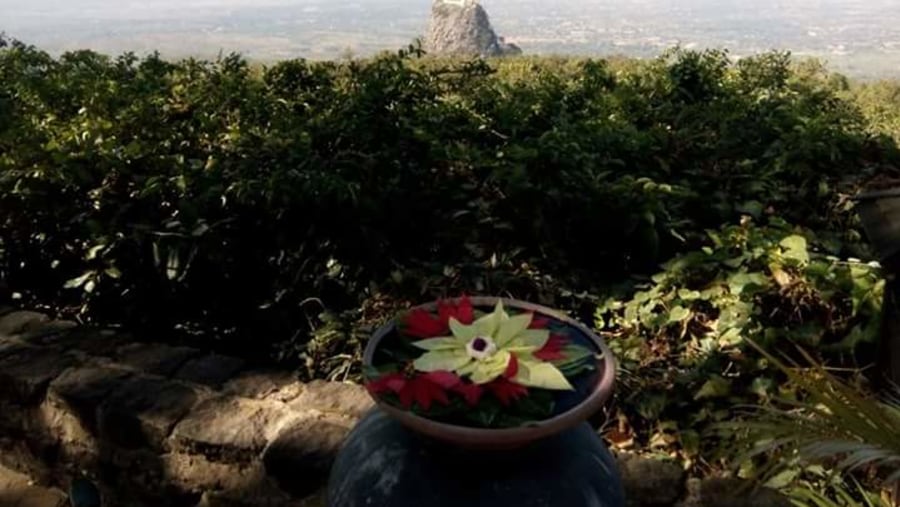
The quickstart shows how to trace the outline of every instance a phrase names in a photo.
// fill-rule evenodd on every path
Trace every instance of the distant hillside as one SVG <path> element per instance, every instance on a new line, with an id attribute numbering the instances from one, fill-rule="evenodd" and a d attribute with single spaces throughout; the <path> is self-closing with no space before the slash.
<path id="1" fill-rule="evenodd" d="M 900 77 L 900 11 L 895 0 L 793 0 L 684 0 L 559 0 L 549 3 L 538 0 L 483 0 L 495 29 L 529 54 L 546 54 L 655 56 L 662 50 L 679 44 L 686 48 L 725 47 L 738 56 L 785 48 L 800 55 L 824 58 L 836 69 L 856 77 Z M 0 29 L 55 53 L 70 49 L 92 48 L 105 52 L 160 50 L 165 55 L 178 56 L 195 55 L 211 57 L 221 52 L 238 51 L 255 60 L 273 60 L 297 57 L 332 59 L 347 54 L 368 55 L 402 46 L 427 32 L 431 0 L 363 0 L 347 2 L 324 0 L 161 0 L 112 4 L 107 0 L 34 0 L 23 4 L 16 0 L 0 0 Z"/>

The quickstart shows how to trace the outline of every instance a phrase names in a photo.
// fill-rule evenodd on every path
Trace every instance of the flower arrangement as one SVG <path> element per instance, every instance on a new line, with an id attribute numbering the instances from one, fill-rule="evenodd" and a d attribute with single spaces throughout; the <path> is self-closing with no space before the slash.
<path id="1" fill-rule="evenodd" d="M 591 385 L 590 374 L 596 370 L 597 351 L 565 322 L 524 311 L 508 311 L 500 301 L 491 311 L 483 312 L 475 308 L 467 296 L 456 301 L 439 301 L 434 313 L 420 308 L 412 310 L 398 319 L 394 335 L 379 344 L 376 361 L 366 369 L 367 388 L 374 397 L 393 406 L 440 422 L 485 428 L 515 427 L 546 419 L 585 398 L 587 394 L 582 387 Z"/>

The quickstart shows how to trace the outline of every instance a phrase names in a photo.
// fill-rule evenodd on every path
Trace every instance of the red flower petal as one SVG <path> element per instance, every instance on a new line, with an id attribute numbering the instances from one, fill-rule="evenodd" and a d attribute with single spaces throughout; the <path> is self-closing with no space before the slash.
<path id="1" fill-rule="evenodd" d="M 518 362 L 516 355 L 511 353 L 509 362 L 505 371 L 503 374 L 504 377 L 510 379 L 515 377 L 518 372 L 519 367 Z"/>
<path id="2" fill-rule="evenodd" d="M 457 375 L 448 371 L 437 371 L 433 372 L 427 373 L 421 377 L 430 382 L 439 386 L 444 389 L 450 389 L 456 386 L 462 382 L 461 378 Z"/>
<path id="3" fill-rule="evenodd" d="M 464 296 L 460 299 L 456 309 L 456 318 L 462 323 L 468 325 L 472 323 L 474 319 L 473 307 L 468 296 Z"/>
<path id="4" fill-rule="evenodd" d="M 449 405 L 449 399 L 445 390 L 434 384 L 429 387 L 429 395 L 430 399 L 435 400 L 444 405 Z"/>
<path id="5" fill-rule="evenodd" d="M 508 406 L 514 401 L 528 394 L 528 391 L 526 387 L 501 377 L 496 380 L 486 385 L 486 387 L 500 402 L 503 406 Z"/>
<path id="6" fill-rule="evenodd" d="M 449 403 L 445 390 L 437 384 L 432 382 L 424 376 L 420 376 L 413 379 L 410 383 L 410 389 L 416 402 L 422 409 L 428 411 L 431 407 L 433 401 L 437 401 L 445 405 Z"/>
<path id="7" fill-rule="evenodd" d="M 414 389 L 411 382 L 405 384 L 403 389 L 398 393 L 401 405 L 406 409 L 410 409 L 413 403 L 414 399 Z"/>
<path id="8" fill-rule="evenodd" d="M 450 331 L 446 321 L 442 321 L 422 309 L 413 309 L 407 316 L 404 323 L 405 325 L 404 332 L 411 336 L 425 339 L 430 338 L 447 335 Z"/>
<path id="9" fill-rule="evenodd" d="M 543 329 L 547 327 L 550 322 L 549 318 L 542 317 L 532 314 L 532 320 L 529 325 L 529 329 Z"/>
<path id="10" fill-rule="evenodd" d="M 465 401 L 469 406 L 473 406 L 477 405 L 485 390 L 480 386 L 476 384 L 462 383 L 452 389 L 456 392 L 462 395 Z"/>
<path id="11" fill-rule="evenodd" d="M 403 375 L 399 374 L 395 374 L 390 378 L 385 380 L 386 387 L 395 393 L 399 393 L 407 383 L 407 379 Z"/>
<path id="12" fill-rule="evenodd" d="M 456 317 L 456 308 L 454 305 L 443 300 L 439 300 L 437 304 L 438 312 L 438 321 L 441 323 L 448 324 L 451 317 Z"/>
<path id="13" fill-rule="evenodd" d="M 367 390 L 373 394 L 380 394 L 389 391 L 397 393 L 401 390 L 406 383 L 406 379 L 402 374 L 396 373 L 389 373 L 391 374 L 386 374 L 379 378 L 366 383 Z"/>
<path id="14" fill-rule="evenodd" d="M 470 299 L 464 295 L 456 304 L 442 300 L 437 302 L 437 317 L 422 309 L 414 309 L 408 313 L 403 323 L 405 334 L 415 337 L 425 339 L 448 335 L 450 333 L 449 324 L 450 318 L 454 318 L 463 324 L 470 325 L 474 319 L 474 312 Z"/>
<path id="15" fill-rule="evenodd" d="M 413 393 L 414 398 L 417 404 L 424 410 L 429 410 L 432 402 L 428 386 L 432 384 L 427 382 L 417 381 L 413 381 L 411 384 L 411 390 Z"/>
<path id="16" fill-rule="evenodd" d="M 533 353 L 533 356 L 538 359 L 544 361 L 551 361 L 565 359 L 565 356 L 562 352 L 563 347 L 569 342 L 566 338 L 559 335 L 552 335 L 546 343 L 541 349 Z"/>
<path id="17" fill-rule="evenodd" d="M 429 410 L 435 401 L 439 402 L 445 405 L 450 404 L 445 387 L 441 384 L 455 386 L 461 383 L 461 379 L 452 373 L 446 372 L 434 372 L 427 374 L 423 374 L 410 378 L 406 378 L 399 374 L 392 374 L 401 377 L 399 381 L 393 378 L 383 383 L 390 384 L 398 382 L 395 386 L 399 386 L 397 392 L 401 406 L 409 410 L 415 402 L 423 410 Z"/>
<path id="18" fill-rule="evenodd" d="M 468 296 L 464 296 L 455 304 L 443 301 L 438 301 L 438 318 L 441 323 L 449 324 L 449 319 L 454 318 L 461 323 L 468 325 L 472 323 L 474 319 L 474 311 L 470 300 Z"/>

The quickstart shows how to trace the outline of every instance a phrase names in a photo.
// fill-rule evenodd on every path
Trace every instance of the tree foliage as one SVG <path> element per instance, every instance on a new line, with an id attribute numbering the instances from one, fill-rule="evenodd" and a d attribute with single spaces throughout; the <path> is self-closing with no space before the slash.
<path id="1" fill-rule="evenodd" d="M 90 322 L 122 325 L 153 340 L 186 340 L 260 360 L 275 357 L 314 376 L 345 379 L 357 374 L 360 352 L 373 326 L 410 303 L 459 293 L 506 295 L 555 306 L 597 323 L 624 366 L 614 428 L 606 435 L 708 468 L 719 462 L 702 431 L 733 414 L 732 405 L 795 398 L 796 390 L 746 340 L 777 350 L 800 344 L 813 350 L 818 360 L 853 368 L 864 366 L 875 339 L 884 281 L 867 253 L 849 198 L 869 176 L 897 172 L 897 85 L 890 83 L 860 85 L 778 52 L 734 61 L 724 51 L 673 51 L 651 61 L 527 57 L 495 61 L 425 59 L 416 47 L 366 60 L 332 62 L 284 61 L 268 67 L 252 67 L 237 54 L 206 62 L 75 51 L 54 58 L 36 48 L 0 37 L 0 297 Z"/>
<path id="2" fill-rule="evenodd" d="M 354 357 L 366 324 L 409 301 L 462 292 L 508 294 L 590 314 L 600 286 L 652 271 L 661 263 L 704 242 L 703 229 L 736 222 L 741 215 L 774 216 L 811 228 L 850 223 L 839 193 L 859 177 L 897 159 L 887 141 L 871 135 L 860 111 L 820 80 L 797 74 L 784 54 L 767 55 L 733 64 L 725 53 L 677 51 L 647 63 L 594 60 L 525 59 L 500 62 L 424 60 L 416 48 L 363 61 L 327 62 L 288 61 L 257 69 L 235 54 L 213 62 L 71 52 L 56 58 L 17 41 L 4 41 L 0 56 L 0 270 L 8 295 L 90 321 L 123 324 L 152 336 L 172 336 L 172 330 L 253 356 L 303 360 L 314 374 L 348 374 L 344 365 L 323 366 L 333 356 Z"/>

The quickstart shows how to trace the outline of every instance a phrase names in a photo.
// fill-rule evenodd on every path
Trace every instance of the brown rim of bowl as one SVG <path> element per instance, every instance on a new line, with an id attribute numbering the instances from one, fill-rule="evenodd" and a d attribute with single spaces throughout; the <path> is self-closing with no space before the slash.
<path id="1" fill-rule="evenodd" d="M 576 328 L 593 341 L 600 351 L 596 366 L 602 369 L 600 378 L 591 394 L 577 406 L 556 416 L 520 427 L 496 429 L 469 427 L 438 422 L 395 407 L 370 394 L 380 408 L 399 421 L 416 431 L 440 440 L 449 441 L 475 446 L 494 446 L 515 445 L 549 436 L 578 425 L 599 411 L 612 394 L 614 386 L 616 365 L 611 351 L 602 339 L 581 323 L 555 310 L 543 306 L 507 298 L 487 297 L 470 297 L 473 306 L 494 306 L 499 299 L 507 307 L 530 311 L 547 316 Z M 371 366 L 377 346 L 385 336 L 393 332 L 396 326 L 396 320 L 392 320 L 377 331 L 367 345 L 363 357 L 363 365 Z M 437 301 L 412 308 L 432 311 L 436 309 Z M 448 301 L 459 301 L 458 297 Z"/>

